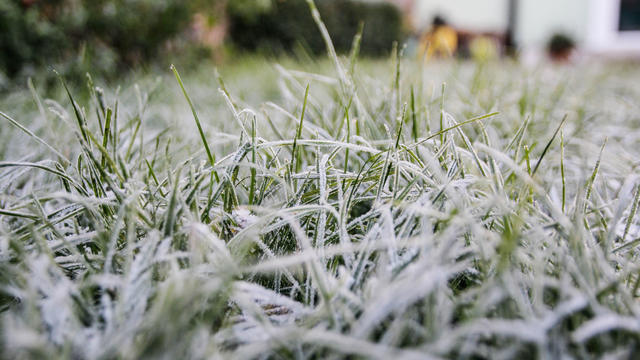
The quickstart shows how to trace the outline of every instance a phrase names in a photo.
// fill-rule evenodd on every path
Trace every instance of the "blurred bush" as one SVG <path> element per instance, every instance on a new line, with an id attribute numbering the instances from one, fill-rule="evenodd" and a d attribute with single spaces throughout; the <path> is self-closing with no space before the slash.
<path id="1" fill-rule="evenodd" d="M 105 44 L 116 51 L 124 63 L 135 65 L 152 58 L 166 41 L 183 30 L 191 21 L 191 12 L 188 1 L 180 0 L 84 0 L 83 3 L 86 10 L 86 29 L 95 40 Z"/>
<path id="2" fill-rule="evenodd" d="M 22 72 L 44 65 L 59 64 L 64 72 L 81 72 L 86 68 L 94 73 L 113 72 L 119 68 L 137 65 L 156 56 L 169 39 L 183 30 L 190 22 L 192 10 L 190 2 L 181 0 L 0 0 L 0 71 L 11 78 Z"/>
<path id="3" fill-rule="evenodd" d="M 149 62 L 165 65 L 170 61 L 182 62 L 208 57 L 202 52 L 209 49 L 192 37 L 194 18 L 206 19 L 206 26 L 220 25 L 228 30 L 227 40 L 234 44 L 233 49 L 260 50 L 273 54 L 292 51 L 300 45 L 311 54 L 323 54 L 325 46 L 305 0 L 0 0 L 0 90 L 8 87 L 12 81 L 32 75 L 51 84 L 56 80 L 51 71 L 44 74 L 38 69 L 54 67 L 70 81 L 83 80 L 86 72 L 102 77 L 107 77 Z M 388 53 L 394 41 L 401 40 L 403 33 L 401 12 L 394 6 L 383 2 L 366 2 L 355 0 L 315 0 L 338 51 L 348 52 L 361 22 L 365 23 L 361 52 L 366 55 L 382 55 Z"/>
<path id="4" fill-rule="evenodd" d="M 24 1 L 0 0 L 0 70 L 11 76 L 20 71 L 22 67 L 42 62 L 45 58 L 64 51 L 66 41 L 64 28 L 74 28 L 78 18 L 71 16 L 59 16 L 58 12 L 62 12 L 61 1 L 53 1 L 42 6 L 30 4 Z M 55 24 L 56 17 L 59 23 Z"/>
<path id="5" fill-rule="evenodd" d="M 242 49 L 279 53 L 290 51 L 300 44 L 312 54 L 322 54 L 326 49 L 320 34 L 312 18 L 306 0 L 279 0 L 271 2 L 269 6 L 255 7 L 249 12 L 245 6 L 238 7 L 236 4 L 261 0 L 239 0 L 238 3 L 230 1 L 227 9 L 230 23 L 229 34 L 234 44 Z M 392 4 L 380 2 L 366 2 L 355 0 L 316 0 L 315 2 L 335 45 L 337 52 L 347 52 L 351 48 L 352 42 L 361 22 L 365 23 L 360 53 L 367 55 L 377 56 L 389 53 L 394 41 L 400 41 L 403 37 L 403 22 L 400 10 Z"/>
<path id="6" fill-rule="evenodd" d="M 575 48 L 576 44 L 575 40 L 569 35 L 561 33 L 556 33 L 551 36 L 548 42 L 547 47 L 547 51 L 549 56 L 552 61 L 559 62 L 565 62 L 569 61 L 573 52 Z"/>

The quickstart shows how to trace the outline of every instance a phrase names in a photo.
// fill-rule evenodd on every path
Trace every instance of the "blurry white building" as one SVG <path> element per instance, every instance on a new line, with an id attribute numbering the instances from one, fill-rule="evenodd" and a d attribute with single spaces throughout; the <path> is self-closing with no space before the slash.
<path id="1" fill-rule="evenodd" d="M 640 0 L 413 0 L 388 0 L 408 8 L 406 3 L 411 3 L 412 9 L 410 15 L 415 28 L 420 31 L 428 28 L 434 16 L 440 14 L 454 27 L 470 31 L 504 33 L 508 29 L 510 8 L 512 7 L 513 34 L 517 44 L 524 52 L 542 51 L 552 35 L 556 33 L 563 33 L 575 39 L 579 47 L 589 53 L 616 55 L 640 55 Z"/>

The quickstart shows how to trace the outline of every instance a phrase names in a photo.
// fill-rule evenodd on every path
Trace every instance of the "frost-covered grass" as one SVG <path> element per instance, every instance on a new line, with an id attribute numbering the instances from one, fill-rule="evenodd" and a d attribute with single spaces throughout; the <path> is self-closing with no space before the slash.
<path id="1" fill-rule="evenodd" d="M 362 62 L 333 58 L 303 65 L 286 60 L 281 66 L 250 59 L 220 69 L 220 82 L 212 68 L 181 69 L 181 80 L 172 72 L 141 77 L 121 88 L 94 83 L 88 96 L 74 88 L 41 98 L 36 89 L 14 92 L 0 101 L 0 358 L 274 358 L 485 359 L 631 358 L 640 348 L 639 260 L 640 228 L 637 210 L 640 181 L 640 69 L 618 65 L 586 64 L 574 67 L 526 67 L 513 63 L 434 63 L 422 68 L 412 59 Z"/>

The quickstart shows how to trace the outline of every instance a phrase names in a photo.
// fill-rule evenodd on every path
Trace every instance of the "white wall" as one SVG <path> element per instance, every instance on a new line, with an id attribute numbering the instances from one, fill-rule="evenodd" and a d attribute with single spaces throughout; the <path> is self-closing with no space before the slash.
<path id="1" fill-rule="evenodd" d="M 615 0 L 590 0 L 589 25 L 587 32 L 588 33 L 586 44 L 587 49 L 593 52 L 611 55 L 635 55 L 640 54 L 640 31 L 631 31 L 619 32 L 617 31 L 619 11 L 619 2 Z"/>
<path id="2" fill-rule="evenodd" d="M 624 32 L 617 32 L 619 0 L 519 0 L 517 16 L 516 40 L 525 52 L 539 52 L 543 50 L 552 35 L 559 31 L 573 37 L 581 48 L 593 53 L 614 54 L 640 54 L 640 31 Z M 490 31 L 501 32 L 506 30 L 507 24 L 508 0 L 415 0 L 416 10 L 414 16 L 416 30 L 428 29 L 434 16 L 439 13 L 450 23 L 457 28 L 474 31 Z"/>
<path id="3" fill-rule="evenodd" d="M 417 10 L 415 16 L 416 29 L 423 30 L 429 27 L 433 18 L 437 14 L 442 15 L 449 23 L 458 28 L 475 31 L 503 31 L 507 25 L 507 0 L 416 0 L 416 4 Z"/>
<path id="4" fill-rule="evenodd" d="M 558 31 L 566 33 L 572 36 L 579 42 L 583 42 L 586 37 L 586 31 L 588 18 L 589 0 L 519 0 L 517 18 L 516 39 L 520 45 L 526 48 L 542 48 L 552 35 Z M 507 24 L 508 0 L 417 0 L 415 20 L 418 29 L 428 28 L 432 18 L 436 14 L 441 14 L 454 26 L 462 29 L 476 31 L 492 31 L 501 32 L 506 30 Z M 616 1 L 614 0 L 601 0 L 605 1 Z"/>
<path id="5" fill-rule="evenodd" d="M 580 44 L 584 43 L 587 37 L 587 33 L 589 10 L 589 0 L 520 0 L 519 3 L 516 38 L 521 45 L 528 48 L 540 48 L 544 47 L 552 35 L 557 32 L 561 32 L 571 36 Z M 604 0 L 607 1 L 616 1 L 614 0 Z"/>

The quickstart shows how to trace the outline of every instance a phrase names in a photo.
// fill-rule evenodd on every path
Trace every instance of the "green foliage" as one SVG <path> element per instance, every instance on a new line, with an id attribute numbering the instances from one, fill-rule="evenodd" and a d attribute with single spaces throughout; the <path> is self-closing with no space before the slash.
<path id="1" fill-rule="evenodd" d="M 86 22 L 86 29 L 100 42 L 106 43 L 109 47 L 115 49 L 125 63 L 130 64 L 136 64 L 155 55 L 165 41 L 181 31 L 189 23 L 191 14 L 189 7 L 184 0 L 87 0 L 83 2 L 87 13 Z"/>
<path id="2" fill-rule="evenodd" d="M 257 11 L 248 12 L 242 7 L 238 7 L 235 2 L 230 2 L 228 8 L 230 20 L 230 35 L 232 40 L 238 47 L 249 50 L 290 51 L 300 44 L 313 54 L 322 54 L 326 47 L 310 15 L 308 6 L 305 1 L 297 0 L 274 1 L 270 7 Z M 362 42 L 361 53 L 374 56 L 388 54 L 394 41 L 400 41 L 403 37 L 402 17 L 400 11 L 393 5 L 386 3 L 368 3 L 351 0 L 323 0 L 316 4 L 332 38 L 336 50 L 343 53 L 349 51 L 361 23 L 365 24 Z"/>
<path id="3" fill-rule="evenodd" d="M 39 66 L 63 63 L 63 73 L 84 72 L 84 67 L 91 68 L 92 72 L 111 71 L 120 68 L 137 65 L 156 56 L 166 42 L 185 28 L 189 23 L 193 9 L 188 3 L 180 0 L 67 0 L 19 2 L 3 0 L 0 4 L 0 71 L 13 78 L 24 70 Z"/>
<path id="4" fill-rule="evenodd" d="M 236 0 L 234 1 L 229 1 L 227 6 L 230 12 L 238 16 L 255 21 L 256 17 L 269 11 L 272 7 L 272 0 Z"/>
<path id="5" fill-rule="evenodd" d="M 557 53 L 565 51 L 569 51 L 573 49 L 576 45 L 574 39 L 568 35 L 560 33 L 555 33 L 550 39 L 547 46 L 549 51 L 552 53 Z"/>
<path id="6" fill-rule="evenodd" d="M 11 76 L 19 72 L 24 65 L 32 65 L 44 61 L 43 55 L 50 59 L 50 57 L 60 53 L 66 48 L 65 29 L 70 30 L 74 28 L 78 19 L 68 15 L 60 5 L 60 1 L 44 6 L 36 6 L 24 7 L 17 1 L 2 0 L 0 4 L 0 70 Z"/>

